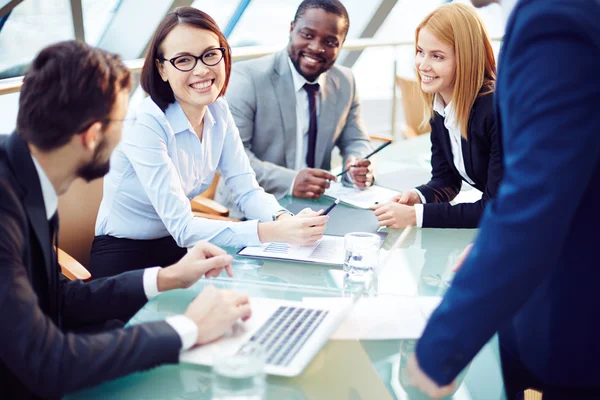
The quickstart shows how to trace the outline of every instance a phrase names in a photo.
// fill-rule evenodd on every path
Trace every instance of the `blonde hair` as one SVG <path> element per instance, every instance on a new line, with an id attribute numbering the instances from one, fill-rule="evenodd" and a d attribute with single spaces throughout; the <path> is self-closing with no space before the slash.
<path id="1" fill-rule="evenodd" d="M 416 53 L 419 34 L 422 28 L 426 28 L 437 38 L 454 49 L 456 60 L 456 67 L 452 100 L 455 117 L 461 132 L 462 137 L 467 138 L 468 121 L 472 107 L 478 96 L 493 92 L 495 88 L 496 74 L 496 68 L 495 59 L 488 34 L 481 20 L 471 6 L 458 3 L 451 3 L 439 7 L 424 18 L 417 28 L 415 35 L 415 53 Z M 434 95 L 421 91 L 422 97 L 425 103 L 424 119 L 421 125 L 426 126 L 433 117 L 433 105 Z M 417 79 L 421 84 L 421 77 L 417 70 Z"/>

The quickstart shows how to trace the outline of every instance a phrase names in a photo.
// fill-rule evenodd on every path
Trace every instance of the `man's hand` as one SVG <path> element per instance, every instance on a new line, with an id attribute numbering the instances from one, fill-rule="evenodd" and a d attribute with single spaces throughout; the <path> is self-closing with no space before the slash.
<path id="1" fill-rule="evenodd" d="M 465 248 L 458 257 L 456 262 L 454 266 L 452 267 L 452 271 L 454 272 L 458 271 L 463 264 L 465 260 L 469 254 L 474 244 L 475 243 L 470 243 L 470 244 L 465 247 Z"/>
<path id="2" fill-rule="evenodd" d="M 192 301 L 185 312 L 185 316 L 195 322 L 198 328 L 198 333 L 196 344 L 204 344 L 218 339 L 240 319 L 244 321 L 251 317 L 251 310 L 247 294 L 242 294 L 227 290 L 218 290 L 212 286 L 208 286 Z"/>
<path id="3" fill-rule="evenodd" d="M 370 160 L 366 159 L 360 159 L 354 156 L 349 156 L 346 161 L 344 169 L 349 169 L 348 173 L 351 177 L 352 181 L 358 188 L 363 189 L 370 187 L 373 183 L 372 165 Z"/>
<path id="4" fill-rule="evenodd" d="M 411 382 L 411 384 L 430 397 L 435 398 L 441 398 L 452 394 L 455 390 L 455 383 L 454 381 L 450 384 L 446 386 L 440 387 L 422 371 L 414 353 L 409 359 L 407 365 L 407 373 Z"/>
<path id="5" fill-rule="evenodd" d="M 313 168 L 307 168 L 300 171 L 295 178 L 294 185 L 292 192 L 293 197 L 318 199 L 330 185 L 329 186 L 329 181 L 337 181 L 336 177 L 327 171 Z"/>
<path id="6" fill-rule="evenodd" d="M 226 269 L 228 275 L 233 277 L 232 266 L 233 258 L 220 248 L 212 244 L 205 242 L 200 242 L 190 249 L 187 253 L 180 261 L 173 265 L 166 268 L 161 269 L 158 274 L 158 289 L 160 292 L 173 289 L 182 288 L 188 288 L 196 282 L 204 275 L 207 277 L 215 277 L 219 275 L 223 269 Z"/>
<path id="7" fill-rule="evenodd" d="M 422 202 L 420 197 L 419 194 L 414 191 L 410 190 L 408 190 L 393 197 L 391 201 L 398 203 L 403 204 L 410 206 L 414 205 L 415 204 L 421 204 Z"/>
<path id="8" fill-rule="evenodd" d="M 414 207 L 394 202 L 390 202 L 385 204 L 371 207 L 379 221 L 380 226 L 382 226 L 394 229 L 400 229 L 409 226 L 416 226 L 416 213 Z"/>

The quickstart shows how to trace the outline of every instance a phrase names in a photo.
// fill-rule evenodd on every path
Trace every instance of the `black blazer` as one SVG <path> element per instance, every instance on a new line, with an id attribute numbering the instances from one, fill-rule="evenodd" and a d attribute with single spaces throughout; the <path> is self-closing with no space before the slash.
<path id="1" fill-rule="evenodd" d="M 452 206 L 449 202 L 454 199 L 460 190 L 463 179 L 454 165 L 449 133 L 444 124 L 444 118 L 435 112 L 431 122 L 432 162 L 432 179 L 427 183 L 416 188 L 422 193 L 426 200 L 423 213 L 423 227 L 436 228 L 476 228 L 488 200 L 495 197 L 503 174 L 503 166 L 501 138 L 496 126 L 496 120 L 493 94 L 487 94 L 477 98 L 472 108 L 469 119 L 467 132 L 468 140 L 462 139 L 462 148 L 466 172 L 473 181 L 477 189 L 483 192 L 481 200 L 473 203 L 463 203 Z"/>
<path id="2" fill-rule="evenodd" d="M 128 319 L 147 301 L 143 287 L 143 271 L 134 271 L 114 277 L 86 283 L 79 281 L 68 281 L 60 274 L 50 239 L 50 231 L 38 176 L 27 146 L 17 133 L 0 137 L 0 321 L 0 397 L 10 399 L 57 398 L 67 393 L 139 370 L 151 368 L 162 363 L 177 363 L 181 344 L 180 337 L 165 321 L 88 335 L 76 334 L 71 328 L 85 324 L 93 324 L 116 318 Z"/>

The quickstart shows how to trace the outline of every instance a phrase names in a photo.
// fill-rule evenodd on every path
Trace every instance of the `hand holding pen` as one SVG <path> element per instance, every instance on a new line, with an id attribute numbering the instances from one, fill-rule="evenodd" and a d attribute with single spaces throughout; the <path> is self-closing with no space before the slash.
<path id="1" fill-rule="evenodd" d="M 344 170 L 336 176 L 341 176 L 348 172 L 349 172 L 354 184 L 363 190 L 373 184 L 372 166 L 369 158 L 388 146 L 392 142 L 386 142 L 370 153 L 362 159 L 352 156 L 348 157 Z"/>

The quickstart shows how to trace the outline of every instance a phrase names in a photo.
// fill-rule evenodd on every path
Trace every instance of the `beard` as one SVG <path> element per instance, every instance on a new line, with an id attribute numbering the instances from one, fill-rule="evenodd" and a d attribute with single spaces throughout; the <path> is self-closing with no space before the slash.
<path id="1" fill-rule="evenodd" d="M 105 176 L 109 172 L 110 168 L 110 159 L 102 162 L 103 154 L 105 153 L 104 149 L 108 146 L 105 137 L 101 142 L 96 149 L 93 157 L 91 161 L 87 164 L 79 168 L 77 176 L 81 178 L 88 182 Z"/>
<path id="2" fill-rule="evenodd" d="M 290 52 L 288 49 L 288 54 L 290 55 L 290 59 L 297 72 L 302 76 L 309 82 L 315 82 L 320 75 L 330 69 L 332 65 L 328 64 L 324 64 L 314 73 L 310 74 L 302 70 L 301 64 L 300 63 L 302 55 L 305 52 L 301 50 L 296 50 L 293 46 Z M 316 56 L 315 57 L 323 59 L 322 57 Z"/>

